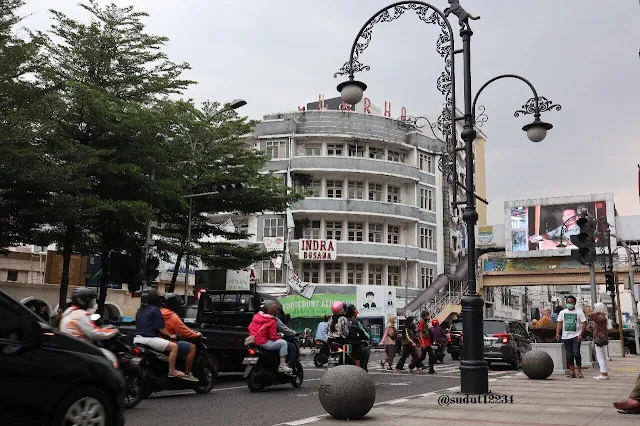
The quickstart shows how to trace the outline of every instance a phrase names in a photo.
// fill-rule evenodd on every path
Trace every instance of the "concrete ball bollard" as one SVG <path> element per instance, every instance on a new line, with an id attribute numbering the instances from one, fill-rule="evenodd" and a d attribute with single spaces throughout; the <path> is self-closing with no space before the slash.
<path id="1" fill-rule="evenodd" d="M 553 373 L 554 367 L 554 363 L 552 358 L 547 352 L 540 350 L 532 350 L 523 355 L 521 365 L 522 369 L 529 379 L 540 380 L 547 379 Z"/>
<path id="2" fill-rule="evenodd" d="M 332 417 L 342 420 L 358 420 L 365 416 L 371 409 L 375 403 L 376 391 L 374 383 L 368 373 L 361 368 L 351 365 L 341 365 L 329 369 L 322 378 L 320 383 L 319 398 L 320 402 L 323 407 Z"/>

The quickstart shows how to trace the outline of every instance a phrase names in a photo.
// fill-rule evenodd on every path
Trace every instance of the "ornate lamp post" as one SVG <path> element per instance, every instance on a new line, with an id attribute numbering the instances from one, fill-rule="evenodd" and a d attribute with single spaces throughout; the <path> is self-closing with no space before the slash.
<path id="1" fill-rule="evenodd" d="M 368 46 L 371 40 L 373 28 L 376 24 L 396 20 L 407 11 L 413 10 L 423 22 L 439 25 L 442 31 L 436 43 L 436 50 L 445 61 L 445 68 L 437 81 L 437 87 L 445 98 L 445 105 L 436 125 L 445 139 L 446 148 L 441 158 L 439 168 L 453 186 L 453 205 L 465 205 L 463 219 L 467 223 L 468 246 L 468 292 L 462 299 L 462 312 L 465 341 L 463 359 L 460 364 L 461 376 L 461 392 L 469 394 L 488 394 L 488 366 L 484 358 L 483 310 L 484 302 L 477 292 L 476 283 L 476 264 L 475 231 L 478 215 L 475 207 L 473 145 L 476 135 L 475 125 L 476 121 L 475 107 L 479 94 L 492 82 L 505 78 L 513 78 L 523 81 L 531 88 L 533 95 L 514 116 L 532 114 L 535 120 L 522 128 L 532 142 L 541 142 L 553 125 L 541 121 L 541 113 L 553 109 L 560 110 L 560 106 L 540 97 L 532 84 L 524 78 L 513 74 L 505 74 L 488 80 L 473 98 L 471 83 L 470 40 L 473 33 L 469 25 L 469 19 L 480 19 L 471 15 L 460 5 L 458 0 L 449 0 L 449 7 L 442 11 L 423 1 L 403 1 L 392 4 L 373 15 L 359 31 L 352 46 L 349 59 L 334 76 L 347 75 L 349 79 L 337 86 L 344 102 L 353 105 L 361 101 L 367 87 L 365 83 L 355 80 L 354 73 L 371 69 L 359 61 L 359 56 Z M 455 54 L 463 54 L 464 106 L 464 116 L 456 116 L 455 87 Z M 466 162 L 466 183 L 457 182 L 456 163 L 457 152 L 465 152 Z M 454 33 L 447 17 L 452 14 L 458 17 L 463 48 L 458 50 L 454 48 Z M 455 121 L 465 121 L 461 135 L 465 147 L 457 148 Z M 466 191 L 466 200 L 459 202 L 455 199 L 458 185 Z"/>

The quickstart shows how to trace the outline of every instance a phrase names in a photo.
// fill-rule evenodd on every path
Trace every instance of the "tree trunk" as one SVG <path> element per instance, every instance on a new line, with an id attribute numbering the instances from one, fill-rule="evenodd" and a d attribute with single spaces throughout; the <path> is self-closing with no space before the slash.
<path id="1" fill-rule="evenodd" d="M 74 222 L 70 221 L 66 225 L 65 233 L 63 239 L 63 263 L 60 287 L 59 292 L 59 305 L 62 309 L 66 308 L 67 294 L 69 282 L 70 263 L 73 252 L 73 246 L 75 237 L 76 227 Z"/>
<path id="2" fill-rule="evenodd" d="M 106 299 L 110 277 L 110 270 L 111 266 L 110 261 L 110 250 L 108 245 L 103 242 L 101 254 L 102 266 L 102 271 L 100 283 L 100 290 L 97 303 L 97 310 L 96 312 L 102 315 L 104 314 L 104 307 Z"/>
<path id="3" fill-rule="evenodd" d="M 174 264 L 174 269 L 168 293 L 173 293 L 175 290 L 176 283 L 180 265 L 182 260 L 183 254 L 184 253 L 180 252 L 177 257 L 177 260 L 175 266 Z"/>

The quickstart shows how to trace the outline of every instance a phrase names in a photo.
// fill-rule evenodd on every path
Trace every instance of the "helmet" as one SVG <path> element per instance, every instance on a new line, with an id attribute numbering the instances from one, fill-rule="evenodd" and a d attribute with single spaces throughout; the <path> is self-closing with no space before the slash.
<path id="1" fill-rule="evenodd" d="M 141 303 L 144 305 L 151 305 L 156 306 L 161 303 L 161 298 L 159 292 L 155 289 L 151 288 L 151 289 L 146 290 L 142 293 L 141 298 Z"/>
<path id="2" fill-rule="evenodd" d="M 266 313 L 271 313 L 269 312 L 273 307 L 274 305 L 278 306 L 279 309 L 279 305 L 276 301 L 268 299 L 264 301 L 261 307 L 263 312 Z"/>
<path id="3" fill-rule="evenodd" d="M 175 312 L 183 303 L 182 304 L 183 301 L 181 296 L 174 293 L 166 293 L 164 296 L 164 300 L 163 305 L 167 308 Z"/>
<path id="4" fill-rule="evenodd" d="M 84 288 L 78 287 L 73 290 L 71 298 L 71 303 L 76 306 L 82 309 L 86 310 L 90 308 L 92 304 L 92 302 L 97 296 L 95 292 L 92 288 Z"/>
<path id="5" fill-rule="evenodd" d="M 439 326 L 440 323 L 438 319 L 433 319 L 431 322 L 432 326 L 436 327 Z"/>
<path id="6" fill-rule="evenodd" d="M 341 310 L 345 308 L 345 303 L 340 301 L 335 301 L 337 302 L 332 303 L 331 308 L 332 313 L 335 314 L 336 314 Z"/>

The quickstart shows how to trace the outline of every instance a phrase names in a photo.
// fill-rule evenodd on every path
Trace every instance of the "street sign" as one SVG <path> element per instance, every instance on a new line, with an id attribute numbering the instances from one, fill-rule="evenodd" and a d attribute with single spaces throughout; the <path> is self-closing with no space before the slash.
<path id="1" fill-rule="evenodd" d="M 255 271 L 252 269 L 250 270 L 249 283 L 254 284 L 258 282 L 257 277 L 255 275 Z"/>
<path id="2" fill-rule="evenodd" d="M 202 294 L 205 294 L 207 290 L 206 288 L 200 288 L 196 293 L 196 300 L 198 300 L 199 301 Z"/>

